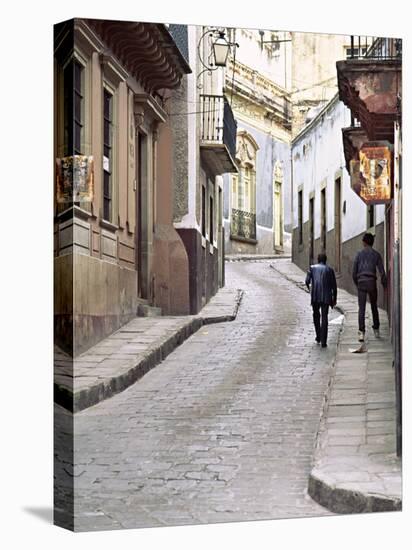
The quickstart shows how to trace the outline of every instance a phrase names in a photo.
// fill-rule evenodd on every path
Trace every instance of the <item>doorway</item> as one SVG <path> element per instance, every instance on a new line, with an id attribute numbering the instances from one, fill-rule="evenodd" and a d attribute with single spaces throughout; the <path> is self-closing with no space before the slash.
<path id="1" fill-rule="evenodd" d="M 321 252 L 326 253 L 326 249 L 327 245 L 326 240 L 326 188 L 321 189 L 321 245 L 322 249 Z"/>
<path id="2" fill-rule="evenodd" d="M 341 270 L 342 243 L 341 218 L 341 179 L 339 176 L 335 181 L 335 214 L 334 218 L 335 238 L 335 271 L 340 274 Z"/>
<path id="3" fill-rule="evenodd" d="M 148 188 L 147 175 L 147 136 L 139 131 L 137 135 L 136 154 L 136 212 L 136 270 L 138 274 L 138 287 L 137 289 L 138 297 L 145 300 L 148 299 L 148 255 L 147 247 L 148 237 L 147 214 L 147 192 Z"/>
<path id="4" fill-rule="evenodd" d="M 281 247 L 283 243 L 283 235 L 282 208 L 281 193 L 282 189 L 281 186 L 281 182 L 275 180 L 274 185 L 274 245 L 275 249 Z"/>
<path id="5" fill-rule="evenodd" d="M 314 198 L 310 198 L 309 205 L 309 259 L 309 263 L 311 266 L 314 262 Z"/>

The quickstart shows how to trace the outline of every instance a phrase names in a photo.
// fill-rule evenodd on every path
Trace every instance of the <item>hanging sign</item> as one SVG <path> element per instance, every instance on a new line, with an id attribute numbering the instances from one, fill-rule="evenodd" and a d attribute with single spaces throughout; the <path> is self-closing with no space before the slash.
<path id="1" fill-rule="evenodd" d="M 391 171 L 391 159 L 392 155 L 390 143 L 386 142 L 367 142 L 361 148 L 359 152 L 359 170 L 361 185 L 360 196 L 366 204 L 384 204 L 390 202 L 392 198 Z"/>
<path id="2" fill-rule="evenodd" d="M 56 198 L 58 203 L 92 202 L 94 194 L 94 167 L 93 156 L 77 155 L 56 159 Z"/>

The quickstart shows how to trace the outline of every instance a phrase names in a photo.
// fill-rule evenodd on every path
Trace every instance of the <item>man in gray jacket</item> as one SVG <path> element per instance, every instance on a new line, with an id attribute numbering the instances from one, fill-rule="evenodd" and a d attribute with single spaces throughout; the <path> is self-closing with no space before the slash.
<path id="1" fill-rule="evenodd" d="M 311 303 L 313 311 L 313 318 L 316 335 L 316 342 L 321 344 L 323 348 L 327 347 L 328 323 L 328 311 L 330 306 L 333 307 L 336 305 L 337 297 L 337 289 L 335 273 L 332 267 L 326 264 L 327 260 L 326 254 L 322 253 L 318 255 L 318 263 L 311 266 L 307 273 L 305 284 L 311 292 Z"/>
<path id="2" fill-rule="evenodd" d="M 380 337 L 379 330 L 380 324 L 377 303 L 377 271 L 379 272 L 383 287 L 386 288 L 387 284 L 387 280 L 383 264 L 382 258 L 379 252 L 372 248 L 374 243 L 374 236 L 370 233 L 365 233 L 362 239 L 365 248 L 356 254 L 353 266 L 352 277 L 358 291 L 358 303 L 359 307 L 358 314 L 358 323 L 359 328 L 358 337 L 360 342 L 363 342 L 365 337 L 365 312 L 367 296 L 369 296 L 371 306 L 373 321 L 373 329 L 376 337 Z"/>

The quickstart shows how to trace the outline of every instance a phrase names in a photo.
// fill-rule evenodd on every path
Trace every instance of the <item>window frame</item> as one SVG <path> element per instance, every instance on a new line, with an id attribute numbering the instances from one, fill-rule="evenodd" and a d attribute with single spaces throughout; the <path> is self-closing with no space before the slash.
<path id="1" fill-rule="evenodd" d="M 117 96 L 117 88 L 108 81 L 103 74 L 101 114 L 102 118 L 101 143 L 102 165 L 102 195 L 101 204 L 102 220 L 116 225 L 118 220 L 115 219 L 116 201 L 117 164 L 117 134 L 116 130 Z M 110 96 L 111 103 L 110 108 L 109 119 L 106 119 L 106 114 L 105 99 L 106 94 Z M 105 127 L 106 120 L 109 124 L 109 132 L 110 142 L 106 144 Z M 106 156 L 106 147 L 109 147 L 109 157 Z M 108 213 L 106 206 L 106 201 L 109 201 Z M 106 185 L 106 177 L 109 181 Z M 108 193 L 105 187 L 108 186 Z"/>
<path id="2" fill-rule="evenodd" d="M 86 93 L 87 63 L 74 51 L 62 66 L 63 91 L 64 95 L 63 108 L 63 156 L 81 155 L 85 154 L 86 111 Z M 80 89 L 76 91 L 75 71 L 76 66 L 80 68 Z M 80 98 L 80 119 L 76 119 L 76 109 L 75 102 L 76 92 Z M 70 91 L 66 85 L 67 78 L 66 71 L 71 65 L 71 77 L 69 83 Z M 80 127 L 80 142 L 76 143 L 76 131 L 75 133 L 76 122 Z"/>
<path id="3" fill-rule="evenodd" d="M 301 189 L 299 190 L 298 191 L 298 243 L 299 245 L 303 245 L 303 190 Z"/>
<path id="4" fill-rule="evenodd" d="M 376 205 L 372 204 L 368 204 L 366 210 L 366 228 L 369 229 L 373 229 L 376 225 Z M 372 221 L 373 223 L 370 222 Z"/>

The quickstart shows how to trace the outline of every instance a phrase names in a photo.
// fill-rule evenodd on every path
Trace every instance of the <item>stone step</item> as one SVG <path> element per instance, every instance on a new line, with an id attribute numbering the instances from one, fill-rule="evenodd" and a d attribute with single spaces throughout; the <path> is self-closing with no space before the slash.
<path id="1" fill-rule="evenodd" d="M 148 304 L 140 303 L 137 308 L 137 316 L 140 317 L 158 317 L 162 315 L 162 311 L 160 307 L 149 306 Z"/>

